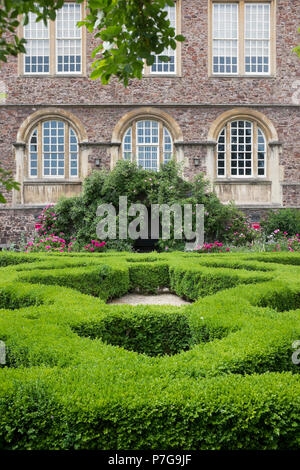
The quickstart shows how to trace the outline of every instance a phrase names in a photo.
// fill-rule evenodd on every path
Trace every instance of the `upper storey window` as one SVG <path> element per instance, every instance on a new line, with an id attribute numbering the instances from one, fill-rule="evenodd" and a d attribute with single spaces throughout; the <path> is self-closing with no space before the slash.
<path id="1" fill-rule="evenodd" d="M 82 5 L 67 1 L 57 13 L 56 21 L 49 21 L 46 27 L 42 22 L 36 23 L 36 15 L 32 14 L 29 15 L 29 23 L 24 28 L 24 36 L 27 41 L 26 50 L 21 67 L 24 74 L 81 74 L 83 69 L 83 46 L 82 29 L 77 27 L 77 22 L 81 20 L 82 16 Z"/>
<path id="2" fill-rule="evenodd" d="M 58 11 L 56 22 L 56 47 L 57 53 L 56 57 L 57 71 L 59 73 L 81 73 L 81 65 L 82 59 L 81 55 L 82 47 L 81 29 L 76 26 L 77 22 L 81 20 L 81 6 L 73 3 L 66 3 L 62 9 Z"/>
<path id="3" fill-rule="evenodd" d="M 176 73 L 176 51 L 170 47 L 163 51 L 162 55 L 167 56 L 170 61 L 166 62 L 161 61 L 159 54 L 155 56 L 155 61 L 151 68 L 151 73 L 160 74 L 160 73 L 167 74 L 172 74 Z M 176 6 L 168 6 L 163 10 L 167 11 L 168 15 L 167 17 L 170 22 L 171 27 L 172 27 L 176 30 Z"/>
<path id="4" fill-rule="evenodd" d="M 270 74 L 270 4 L 263 3 L 261 4 L 246 4 L 245 7 L 245 73 L 260 74 L 258 73 Z"/>
<path id="5" fill-rule="evenodd" d="M 24 37 L 27 41 L 26 50 L 27 52 L 25 56 L 24 67 L 24 73 L 37 73 L 41 74 L 50 72 L 50 52 L 49 25 L 45 26 L 42 21 L 36 23 L 36 15 L 29 13 L 29 22 L 24 28 Z"/>
<path id="6" fill-rule="evenodd" d="M 225 73 L 229 74 L 234 73 L 236 74 L 238 69 L 238 4 L 213 4 L 213 73 L 223 74 Z"/>
<path id="7" fill-rule="evenodd" d="M 173 50 L 170 46 L 166 49 L 160 54 L 154 56 L 154 62 L 152 66 L 145 65 L 143 72 L 144 76 L 148 76 L 171 75 L 181 75 L 181 45 L 180 41 L 177 45 L 176 50 Z M 167 12 L 167 18 L 170 22 L 171 27 L 175 28 L 176 35 L 181 33 L 181 0 L 176 0 L 175 5 L 173 6 L 166 6 L 163 10 Z M 161 60 L 160 56 L 165 56 L 169 58 L 169 61 L 165 62 Z"/>
<path id="8" fill-rule="evenodd" d="M 211 74 L 216 75 L 270 75 L 274 73 L 275 42 L 274 37 L 274 6 L 273 1 L 265 2 L 267 1 L 248 2 L 245 0 L 240 0 L 236 2 L 212 2 L 212 43 Z"/>

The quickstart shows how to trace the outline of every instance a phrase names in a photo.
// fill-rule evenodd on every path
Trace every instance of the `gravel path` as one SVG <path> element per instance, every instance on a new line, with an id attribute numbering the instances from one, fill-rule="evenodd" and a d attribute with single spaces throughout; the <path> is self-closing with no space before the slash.
<path id="1" fill-rule="evenodd" d="M 110 304 L 117 304 L 140 305 L 168 305 L 179 306 L 188 304 L 190 303 L 177 296 L 169 293 L 165 294 L 151 295 L 144 295 L 132 293 L 133 294 L 128 294 L 118 299 L 114 299 Z"/>

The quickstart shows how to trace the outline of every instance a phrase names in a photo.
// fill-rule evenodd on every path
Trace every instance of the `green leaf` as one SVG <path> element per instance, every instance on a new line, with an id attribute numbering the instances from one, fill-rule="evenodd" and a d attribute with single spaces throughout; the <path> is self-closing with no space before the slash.
<path id="1" fill-rule="evenodd" d="M 185 41 L 186 37 L 185 39 L 185 36 L 184 36 L 180 34 L 181 35 L 176 35 L 175 38 L 175 40 L 181 42 Z"/>

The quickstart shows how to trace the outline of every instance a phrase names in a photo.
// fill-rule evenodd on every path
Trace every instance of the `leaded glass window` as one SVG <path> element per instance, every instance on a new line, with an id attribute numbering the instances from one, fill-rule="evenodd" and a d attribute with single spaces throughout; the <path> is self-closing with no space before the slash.
<path id="1" fill-rule="evenodd" d="M 228 177 L 237 178 L 262 177 L 266 176 L 266 139 L 263 130 L 254 122 L 246 120 L 235 120 L 226 124 L 219 134 L 217 142 L 216 155 L 217 153 L 216 166 L 216 171 L 217 177 L 223 178 Z"/>
<path id="2" fill-rule="evenodd" d="M 161 122 L 153 120 L 137 120 L 127 130 L 124 135 L 122 145 L 122 155 L 125 160 L 135 161 L 140 166 L 145 169 L 157 171 L 159 170 L 160 164 L 169 162 L 172 157 L 173 147 L 173 143 L 171 135 L 169 131 Z"/>
<path id="3" fill-rule="evenodd" d="M 66 122 L 54 119 L 40 122 L 33 131 L 29 140 L 29 177 L 50 178 L 72 178 L 79 176 L 79 152 L 78 139 L 74 129 Z"/>

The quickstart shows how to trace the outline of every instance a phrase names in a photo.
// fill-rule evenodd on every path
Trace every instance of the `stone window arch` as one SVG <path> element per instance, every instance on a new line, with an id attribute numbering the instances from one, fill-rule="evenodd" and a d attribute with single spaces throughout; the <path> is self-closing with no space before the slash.
<path id="1" fill-rule="evenodd" d="M 123 116 L 114 129 L 112 139 L 112 166 L 120 159 L 128 160 L 136 163 L 145 169 L 158 171 L 161 164 L 166 163 L 173 158 L 177 161 L 181 161 L 183 157 L 180 145 L 183 139 L 181 129 L 175 120 L 168 114 L 160 110 L 151 108 L 144 108 L 132 111 Z"/>
<path id="2" fill-rule="evenodd" d="M 26 179 L 35 179 L 62 178 L 66 179 L 73 178 L 80 178 L 82 174 L 80 143 L 87 141 L 87 135 L 82 125 L 78 119 L 70 113 L 62 110 L 52 109 L 48 109 L 39 111 L 28 117 L 23 123 L 17 135 L 17 146 L 24 146 L 23 165 L 23 177 Z"/>
<path id="3" fill-rule="evenodd" d="M 225 127 L 220 132 L 217 140 L 216 161 L 216 177 L 256 177 L 265 177 L 267 169 L 266 166 L 267 162 L 266 156 L 267 152 L 266 145 L 266 139 L 263 130 L 258 126 L 256 121 L 240 119 L 227 122 Z"/>
<path id="4" fill-rule="evenodd" d="M 27 149 L 25 174 L 29 178 L 77 178 L 80 176 L 79 167 L 79 151 L 78 138 L 76 132 L 67 120 L 55 118 L 49 118 L 45 120 L 41 120 L 33 130 L 29 138 Z"/>
<path id="5" fill-rule="evenodd" d="M 235 109 L 224 113 L 218 117 L 211 127 L 209 134 L 209 140 L 216 142 L 214 156 L 214 168 L 213 172 L 215 178 L 230 179 L 256 178 L 261 179 L 270 177 L 270 166 L 269 164 L 272 144 L 277 143 L 278 139 L 277 133 L 271 121 L 261 113 L 250 109 L 239 110 Z"/>
<path id="6" fill-rule="evenodd" d="M 34 204 L 55 203 L 61 195 L 71 196 L 80 193 L 82 180 L 88 175 L 88 149 L 87 145 L 88 141 L 86 131 L 78 118 L 67 111 L 56 108 L 47 108 L 36 112 L 29 116 L 22 124 L 18 132 L 15 144 L 16 170 L 16 180 L 21 183 L 21 190 L 14 195 L 15 203 Z"/>

